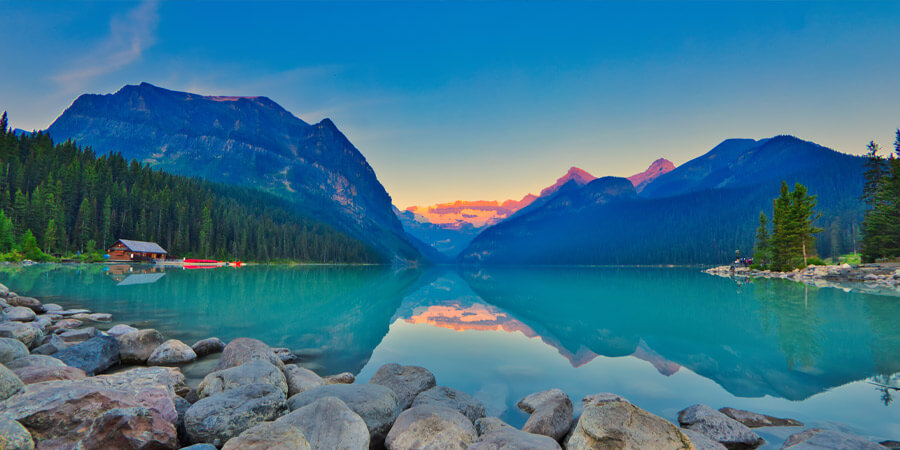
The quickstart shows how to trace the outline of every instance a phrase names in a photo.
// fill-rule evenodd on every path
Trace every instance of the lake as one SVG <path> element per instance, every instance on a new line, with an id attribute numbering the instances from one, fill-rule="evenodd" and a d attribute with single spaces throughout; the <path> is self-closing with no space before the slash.
<path id="1" fill-rule="evenodd" d="M 423 270 L 370 266 L 252 266 L 239 269 L 163 270 L 150 266 L 38 265 L 0 268 L 0 281 L 16 292 L 63 305 L 113 313 L 115 323 L 156 328 L 166 336 L 190 343 L 206 337 L 254 337 L 276 347 L 288 347 L 307 356 L 301 364 L 323 375 L 349 371 L 365 382 L 383 363 L 422 365 L 435 373 L 438 383 L 460 389 L 480 399 L 491 414 L 520 427 L 528 417 L 514 406 L 525 394 L 556 387 L 568 392 L 577 408 L 583 395 L 613 391 L 645 409 L 674 421 L 679 410 L 696 403 L 734 407 L 801 420 L 809 425 L 847 424 L 849 430 L 877 439 L 900 439 L 900 406 L 877 383 L 900 386 L 900 297 L 865 294 L 830 288 L 817 288 L 783 280 L 759 280 L 748 284 L 708 275 L 695 268 L 438 268 Z M 207 359 L 183 368 L 193 384 L 213 367 L 216 359 Z M 797 429 L 771 429 L 760 433 L 771 442 L 783 438 Z"/>

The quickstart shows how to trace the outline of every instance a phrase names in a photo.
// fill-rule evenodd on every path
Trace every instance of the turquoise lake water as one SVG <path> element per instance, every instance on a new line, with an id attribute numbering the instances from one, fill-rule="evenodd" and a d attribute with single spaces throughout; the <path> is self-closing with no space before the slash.
<path id="1" fill-rule="evenodd" d="M 161 270 L 146 266 L 37 266 L 0 269 L 0 281 L 16 292 L 63 305 L 113 313 L 115 322 L 153 328 L 189 344 L 211 335 L 227 339 L 246 336 L 313 356 L 302 364 L 324 375 L 349 371 L 365 382 L 385 362 L 421 365 L 435 373 L 438 383 L 463 390 L 483 401 L 489 413 L 521 426 L 527 417 L 514 404 L 528 393 L 556 387 L 568 392 L 577 406 L 585 394 L 614 391 L 645 409 L 674 421 L 679 410 L 696 403 L 733 407 L 798 419 L 810 425 L 843 426 L 874 439 L 900 439 L 900 407 L 873 382 L 900 386 L 900 297 L 863 294 L 830 288 L 816 288 L 778 279 L 743 283 L 708 275 L 695 268 L 502 268 L 413 270 L 382 267 L 246 267 L 241 269 Z M 183 369 L 195 381 L 214 366 L 215 359 L 201 361 Z M 783 438 L 797 429 L 772 429 L 761 433 L 771 441 Z"/>

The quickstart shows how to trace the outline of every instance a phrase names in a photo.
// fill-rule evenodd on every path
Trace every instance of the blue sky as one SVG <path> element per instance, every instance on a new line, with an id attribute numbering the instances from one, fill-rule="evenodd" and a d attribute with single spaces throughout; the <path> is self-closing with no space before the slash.
<path id="1" fill-rule="evenodd" d="M 577 165 L 597 175 L 632 175 L 660 156 L 681 164 L 729 137 L 763 138 L 786 132 L 848 153 L 861 153 L 870 138 L 889 148 L 900 119 L 900 2 L 618 2 L 614 3 L 474 2 L 174 2 L 7 2 L 0 20 L 0 108 L 8 110 L 14 127 L 45 129 L 80 93 L 113 93 L 123 85 L 145 81 L 171 89 L 218 95 L 266 95 L 308 122 L 330 116 L 367 158 L 399 207 L 457 200 L 518 198 L 550 184 L 570 166 Z"/>

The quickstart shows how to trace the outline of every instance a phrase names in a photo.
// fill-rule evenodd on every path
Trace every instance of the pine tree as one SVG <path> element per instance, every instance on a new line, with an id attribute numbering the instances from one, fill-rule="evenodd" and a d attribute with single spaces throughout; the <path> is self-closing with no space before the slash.
<path id="1" fill-rule="evenodd" d="M 101 220 L 101 248 L 107 248 L 110 244 L 110 236 L 112 221 L 112 205 L 111 196 L 108 194 L 105 199 L 103 209 Z"/>
<path id="2" fill-rule="evenodd" d="M 773 202 L 772 234 L 770 251 L 772 270 L 783 271 L 789 267 L 791 251 L 790 250 L 791 242 L 789 226 L 789 215 L 790 203 L 789 190 L 786 182 L 782 182 L 780 190 L 780 196 Z"/>
<path id="3" fill-rule="evenodd" d="M 759 226 L 756 233 L 756 238 L 753 256 L 753 264 L 761 268 L 765 268 L 768 262 L 770 250 L 769 245 L 768 219 L 764 212 L 760 212 L 759 222 Z"/>
<path id="4" fill-rule="evenodd" d="M 791 247 L 799 249 L 802 256 L 803 266 L 807 266 L 809 256 L 815 256 L 815 234 L 822 232 L 824 229 L 814 226 L 814 222 L 820 218 L 821 214 L 814 210 L 817 204 L 817 196 L 808 195 L 807 189 L 804 185 L 797 183 L 791 195 L 791 202 L 790 223 L 791 237 L 795 240 Z"/>
<path id="5" fill-rule="evenodd" d="M 15 229 L 14 225 L 7 215 L 0 209 L 0 252 L 5 253 L 10 251 L 14 248 L 16 239 L 15 238 Z"/>
<path id="6" fill-rule="evenodd" d="M 51 254 L 54 247 L 58 231 L 57 230 L 57 226 L 55 221 L 52 217 L 49 221 L 45 230 L 45 246 L 44 246 L 46 254 Z"/>

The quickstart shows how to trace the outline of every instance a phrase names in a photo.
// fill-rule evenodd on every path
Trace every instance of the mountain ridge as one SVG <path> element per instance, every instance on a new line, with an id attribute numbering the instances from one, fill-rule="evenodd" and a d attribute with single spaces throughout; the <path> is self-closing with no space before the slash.
<path id="1" fill-rule="evenodd" d="M 135 159 L 172 173 L 199 177 L 222 183 L 253 187 L 291 199 L 302 209 L 315 212 L 317 217 L 372 245 L 390 261 L 401 263 L 419 261 L 422 255 L 409 241 L 391 207 L 391 198 L 364 157 L 329 118 L 313 124 L 303 121 L 267 97 L 209 96 L 164 89 L 145 82 L 138 85 L 127 85 L 112 94 L 83 94 L 48 128 L 48 133 L 57 141 L 73 140 L 100 153 L 120 152 L 127 159 Z"/>

